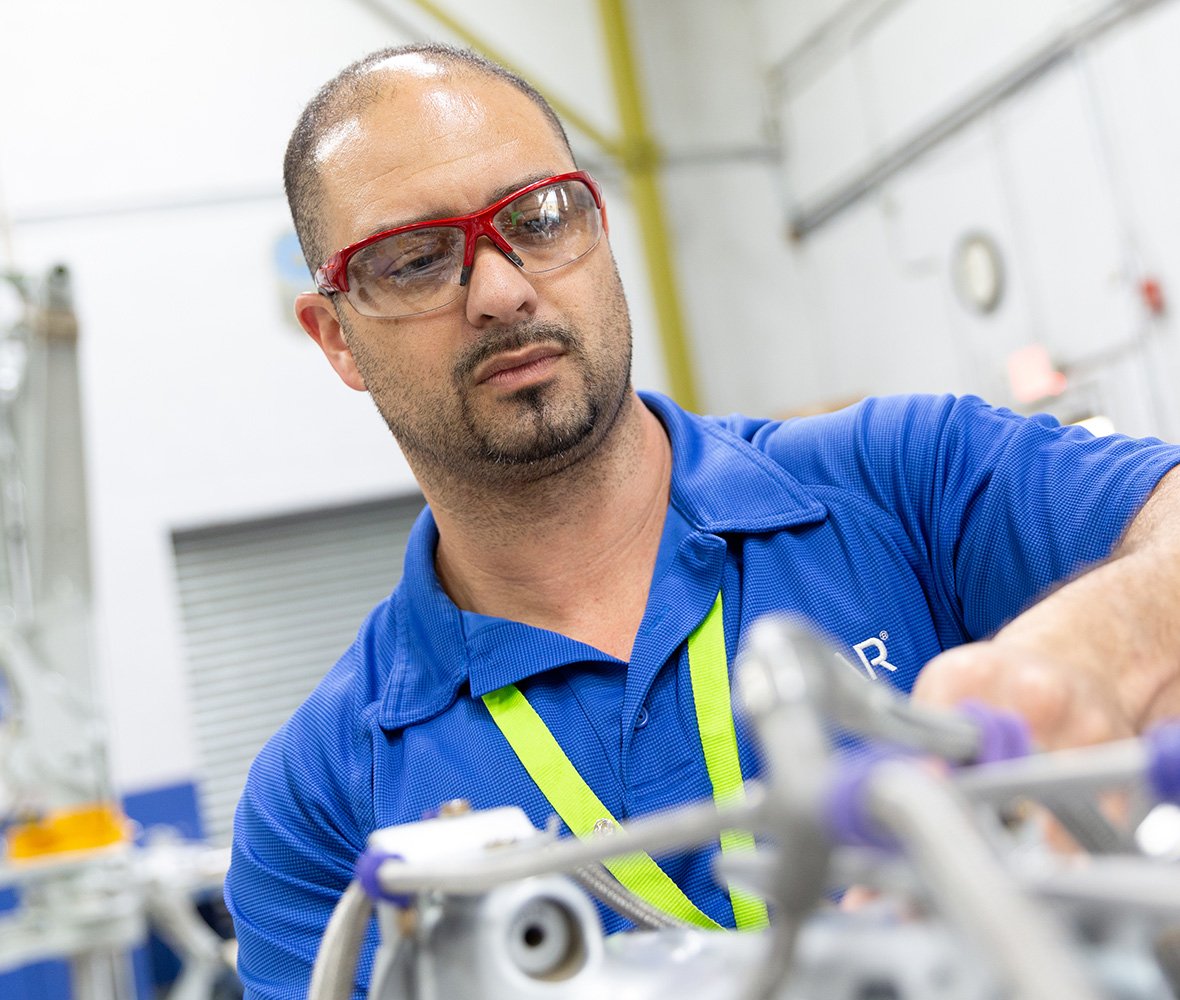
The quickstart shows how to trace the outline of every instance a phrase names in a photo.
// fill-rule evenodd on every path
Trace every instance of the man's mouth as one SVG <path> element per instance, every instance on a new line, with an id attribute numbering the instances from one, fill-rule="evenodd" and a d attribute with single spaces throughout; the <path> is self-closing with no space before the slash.
<path id="1" fill-rule="evenodd" d="M 565 350 L 559 345 L 537 345 L 517 351 L 507 352 L 496 356 L 477 369 L 475 376 L 476 384 L 502 385 L 529 378 L 547 371 L 551 368 L 558 358 L 565 354 Z"/>

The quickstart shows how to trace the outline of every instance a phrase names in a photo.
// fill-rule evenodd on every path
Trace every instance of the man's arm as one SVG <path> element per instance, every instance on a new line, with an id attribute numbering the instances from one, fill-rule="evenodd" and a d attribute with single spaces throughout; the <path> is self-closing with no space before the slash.
<path id="1" fill-rule="evenodd" d="M 929 704 L 952 705 L 971 697 L 1024 714 L 1040 747 L 1051 748 L 1089 744 L 1137 733 L 1159 720 L 1180 714 L 1180 471 L 1177 467 L 1163 478 L 1132 522 L 1111 558 L 1057 589 L 1001 629 L 992 639 L 962 646 L 939 655 L 924 668 L 914 688 L 914 698 Z"/>
<path id="2" fill-rule="evenodd" d="M 364 841 L 349 829 L 347 810 L 336 805 L 318 788 L 315 761 L 293 757 L 273 739 L 258 756 L 236 814 L 233 853 L 225 888 L 225 900 L 233 918 L 238 942 L 238 970 L 248 1000 L 298 1000 L 307 996 L 313 963 L 326 925 L 339 898 L 352 879 L 352 867 Z M 365 985 L 376 941 L 374 926 L 369 928 L 359 980 Z"/>
<path id="3" fill-rule="evenodd" d="M 355 682 L 351 650 L 333 669 L 287 723 L 264 746 L 253 763 L 235 815 L 233 852 L 225 887 L 225 899 L 235 925 L 238 942 L 238 971 L 249 1000 L 302 1000 L 307 994 L 313 965 L 325 927 L 339 899 L 353 877 L 353 867 L 372 827 L 372 760 L 365 726 L 358 722 L 357 703 L 364 704 L 371 691 Z M 356 982 L 366 987 L 377 939 L 375 925 L 370 925 L 360 959 Z"/>

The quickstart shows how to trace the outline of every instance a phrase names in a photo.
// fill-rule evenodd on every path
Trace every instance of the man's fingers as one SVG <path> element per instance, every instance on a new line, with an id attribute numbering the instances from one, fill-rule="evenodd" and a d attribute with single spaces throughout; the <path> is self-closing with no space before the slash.
<path id="1" fill-rule="evenodd" d="M 1036 747 L 1045 750 L 1091 745 L 1131 735 L 1132 730 L 1110 685 L 1075 665 L 1054 660 L 996 641 L 970 644 L 950 650 L 931 661 L 922 671 L 912 693 L 915 701 L 951 709 L 967 700 L 976 700 L 1023 716 Z M 1056 852 L 1073 853 L 1079 849 L 1076 841 L 1046 809 L 1031 807 L 1025 818 L 1038 826 L 1047 844 Z M 1126 801 L 1116 796 L 1101 800 L 1100 810 L 1118 830 L 1126 831 Z"/>
<path id="2" fill-rule="evenodd" d="M 967 700 L 977 700 L 1023 716 L 1036 744 L 1044 750 L 1093 744 L 1129 735 L 1132 727 L 1121 715 L 1115 695 L 1083 670 L 996 642 L 981 642 L 955 648 L 935 658 L 922 670 L 912 694 L 916 701 L 950 709 Z"/>

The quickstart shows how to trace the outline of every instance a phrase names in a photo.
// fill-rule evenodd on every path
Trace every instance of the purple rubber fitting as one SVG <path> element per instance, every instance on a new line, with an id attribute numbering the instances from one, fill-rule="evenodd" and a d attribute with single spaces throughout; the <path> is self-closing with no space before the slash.
<path id="1" fill-rule="evenodd" d="M 355 876 L 366 893 L 371 899 L 388 901 L 404 909 L 412 904 L 411 896 L 385 892 L 380 883 L 378 873 L 381 865 L 388 860 L 405 861 L 401 855 L 385 853 L 370 847 L 364 851 L 358 859 L 354 871 Z"/>
<path id="2" fill-rule="evenodd" d="M 900 850 L 897 840 L 878 824 L 869 813 L 867 801 L 867 784 L 880 764 L 897 758 L 882 754 L 876 754 L 870 757 L 849 761 L 840 767 L 827 790 L 823 807 L 823 818 L 829 833 L 836 842 L 846 845 L 871 847 L 890 852 Z"/>
<path id="3" fill-rule="evenodd" d="M 1180 803 L 1180 722 L 1168 722 L 1152 728 L 1145 735 L 1149 753 L 1147 776 L 1154 793 L 1163 802 Z"/>
<path id="4" fill-rule="evenodd" d="M 977 725 L 979 737 L 979 747 L 973 763 L 986 764 L 1024 757 L 1031 753 L 1032 743 L 1026 721 L 1018 715 L 977 701 L 965 701 L 958 708 L 961 714 Z"/>

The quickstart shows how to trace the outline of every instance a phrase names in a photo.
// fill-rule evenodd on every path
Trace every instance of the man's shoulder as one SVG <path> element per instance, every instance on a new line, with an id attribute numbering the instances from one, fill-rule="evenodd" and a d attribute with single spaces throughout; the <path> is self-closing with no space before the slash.
<path id="1" fill-rule="evenodd" d="M 972 396 L 957 397 L 950 395 L 910 394 L 864 398 L 832 410 L 797 415 L 789 414 L 779 417 L 752 417 L 739 413 L 703 418 L 745 440 L 761 451 L 773 453 L 789 448 L 818 447 L 855 441 L 872 445 L 892 445 L 912 435 L 938 435 L 949 421 L 969 417 L 978 410 L 989 408 L 982 400 Z"/>
<path id="2" fill-rule="evenodd" d="M 739 438 L 764 453 L 773 452 L 785 445 L 799 446 L 855 436 L 869 441 L 894 442 L 899 434 L 911 435 L 918 433 L 938 434 L 948 424 L 982 413 L 1000 414 L 1022 420 L 1009 411 L 991 406 L 977 396 L 942 394 L 908 394 L 862 398 L 832 410 L 774 416 L 754 416 L 737 412 L 721 415 L 696 414 L 683 409 L 670 399 L 658 393 L 643 392 L 642 398 L 665 421 L 674 420 L 687 430 L 700 434 L 718 431 Z"/>
<path id="3" fill-rule="evenodd" d="M 947 509 L 937 498 L 956 497 L 965 503 L 977 494 L 981 479 L 1002 467 L 1016 473 L 1048 455 L 1075 454 L 1077 441 L 1090 435 L 1080 430 L 1065 431 L 1051 416 L 1026 417 L 973 396 L 910 394 L 867 398 L 833 412 L 785 418 L 759 418 L 737 413 L 724 416 L 696 416 L 659 396 L 647 402 L 664 421 L 673 440 L 674 492 L 688 510 L 701 509 L 712 515 L 696 523 L 753 529 L 757 524 L 748 516 L 740 517 L 734 511 L 763 510 L 767 526 L 774 521 L 772 508 L 791 514 L 780 525 L 814 523 L 822 512 L 846 511 L 861 517 L 875 510 L 894 520 L 904 521 L 918 534 L 936 507 Z"/>
<path id="4" fill-rule="evenodd" d="M 892 466 L 908 460 L 905 456 L 932 456 L 938 448 L 951 445 L 962 429 L 1008 413 L 991 407 L 976 397 L 916 394 L 866 398 L 834 411 L 803 416 L 756 417 L 738 413 L 716 416 L 702 416 L 689 413 L 663 397 L 645 393 L 645 399 L 668 425 L 674 425 L 673 438 L 721 441 L 734 461 L 768 462 L 787 473 L 804 487 L 857 486 L 872 465 Z"/>
<path id="5" fill-rule="evenodd" d="M 1083 431 L 1071 436 L 1048 414 L 1025 416 L 972 395 L 907 394 L 866 398 L 832 412 L 779 419 L 758 419 L 736 414 L 713 419 L 716 425 L 737 436 L 780 465 L 805 484 L 846 486 L 885 476 L 915 483 L 940 474 L 944 467 L 962 462 L 987 464 L 1006 452 L 1014 453 L 1026 446 L 1035 448 L 1062 442 L 1068 445 L 1087 436 Z"/>
<path id="6" fill-rule="evenodd" d="M 305 750 L 310 742 L 326 746 L 350 744 L 365 730 L 378 712 L 393 666 L 400 659 L 395 653 L 400 644 L 396 592 L 370 610 L 354 639 L 273 738 L 276 750 L 280 748 Z"/>

